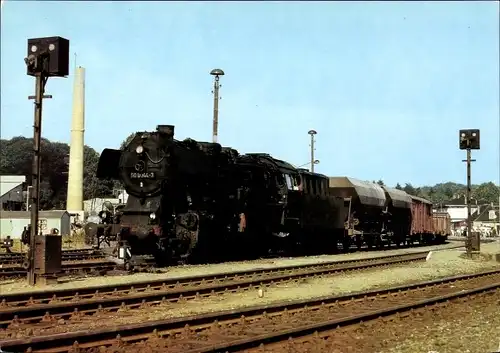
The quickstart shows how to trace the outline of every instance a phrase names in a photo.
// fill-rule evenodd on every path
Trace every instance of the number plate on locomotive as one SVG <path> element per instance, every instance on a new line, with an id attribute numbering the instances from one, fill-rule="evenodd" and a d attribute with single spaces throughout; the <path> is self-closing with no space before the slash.
<path id="1" fill-rule="evenodd" d="M 153 172 L 131 172 L 130 174 L 130 178 L 133 179 L 154 179 L 155 177 L 155 173 Z"/>

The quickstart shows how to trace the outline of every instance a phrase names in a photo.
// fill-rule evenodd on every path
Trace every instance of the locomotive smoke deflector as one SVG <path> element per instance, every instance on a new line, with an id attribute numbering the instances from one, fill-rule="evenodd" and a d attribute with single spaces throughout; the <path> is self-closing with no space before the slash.
<path id="1" fill-rule="evenodd" d="M 119 167 L 122 151 L 113 149 L 104 149 L 100 156 L 96 173 L 96 177 L 102 179 L 106 178 L 115 179 L 119 179 Z"/>

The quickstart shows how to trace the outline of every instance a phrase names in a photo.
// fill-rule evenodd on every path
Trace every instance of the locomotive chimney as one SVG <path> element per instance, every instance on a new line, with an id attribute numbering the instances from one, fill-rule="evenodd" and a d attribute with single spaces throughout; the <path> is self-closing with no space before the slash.
<path id="1" fill-rule="evenodd" d="M 74 213 L 78 214 L 81 221 L 83 220 L 83 193 L 84 139 L 85 91 L 85 69 L 78 66 L 75 70 L 75 76 L 73 98 L 72 117 L 71 136 L 68 180 L 67 203 L 67 209 L 69 213 Z"/>

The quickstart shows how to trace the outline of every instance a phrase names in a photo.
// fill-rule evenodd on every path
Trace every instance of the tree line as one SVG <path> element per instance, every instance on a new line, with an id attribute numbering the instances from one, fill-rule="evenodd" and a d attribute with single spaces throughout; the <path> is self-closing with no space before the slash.
<path id="1" fill-rule="evenodd" d="M 65 209 L 67 190 L 69 145 L 65 143 L 53 142 L 43 138 L 41 144 L 41 174 L 40 195 L 41 209 Z M 25 175 L 27 179 L 27 184 L 31 186 L 32 153 L 33 139 L 24 137 L 15 137 L 9 140 L 0 139 L 0 175 Z M 84 149 L 84 199 L 90 199 L 96 197 L 111 197 L 114 189 L 119 188 L 121 183 L 97 179 L 95 175 L 99 159 L 99 153 L 85 144 Z M 395 187 L 412 195 L 428 199 L 435 203 L 444 203 L 452 199 L 465 195 L 466 185 L 450 182 L 429 186 L 415 187 L 410 183 L 405 183 L 403 187 L 399 182 Z M 491 182 L 472 186 L 472 198 L 479 203 L 497 203 L 500 193 L 500 188 Z M 123 150 L 126 145 L 135 135 L 135 133 L 127 137 L 119 147 Z M 380 180 L 375 183 L 384 186 L 384 181 Z"/>
<path id="2" fill-rule="evenodd" d="M 57 142 L 52 142 L 42 137 L 41 146 L 40 196 L 40 205 L 42 210 L 59 209 L 65 209 L 66 204 L 69 154 L 69 144 Z M 0 139 L 0 175 L 25 175 L 27 178 L 27 185 L 31 185 L 31 180 L 33 148 L 33 139 L 24 137 L 15 137 L 9 140 Z M 99 153 L 85 144 L 84 149 L 84 168 L 83 193 L 84 199 L 89 199 L 95 197 L 99 197 L 110 196 L 113 191 L 113 183 L 110 181 L 103 181 L 96 178 L 95 175 L 99 159 Z"/>
<path id="3" fill-rule="evenodd" d="M 444 183 L 439 183 L 433 186 L 427 186 L 415 187 L 410 183 L 405 183 L 403 187 L 399 182 L 395 187 L 397 189 L 402 190 L 411 195 L 421 197 L 429 200 L 436 204 L 444 204 L 454 199 L 465 197 L 467 188 L 466 185 L 452 182 L 448 182 Z M 484 204 L 489 204 L 491 203 L 498 204 L 500 193 L 500 187 L 496 186 L 492 181 L 480 184 L 471 184 L 471 197 L 473 203 Z M 385 185 L 382 180 L 378 180 L 376 183 L 380 185 Z"/>

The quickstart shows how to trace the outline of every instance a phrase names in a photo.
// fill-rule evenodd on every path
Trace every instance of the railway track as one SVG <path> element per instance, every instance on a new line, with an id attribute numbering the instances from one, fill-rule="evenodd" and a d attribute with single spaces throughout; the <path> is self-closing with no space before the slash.
<path id="1" fill-rule="evenodd" d="M 73 249 L 66 249 L 62 250 L 62 254 L 84 254 L 88 253 L 99 252 L 99 250 L 96 250 L 92 248 L 77 248 Z M 0 253 L 0 258 L 2 257 L 15 256 L 23 256 L 27 253 L 23 252 L 4 252 Z"/>
<path id="2" fill-rule="evenodd" d="M 70 261 L 66 261 L 62 262 L 61 267 L 61 275 L 68 275 L 76 273 L 86 273 L 107 271 L 112 270 L 116 267 L 115 263 L 110 261 L 104 260 L 95 259 L 95 260 Z M 22 266 L 21 264 L 11 264 L 7 265 L 2 265 L 0 268 L 0 279 L 8 279 L 20 277 L 25 276 L 27 272 Z"/>
<path id="3" fill-rule="evenodd" d="M 64 251 L 62 254 L 62 261 L 72 261 L 83 260 L 100 259 L 104 258 L 104 254 L 99 251 L 88 250 L 84 251 Z M 5 254 L 0 254 L 0 265 L 7 265 L 20 264 L 25 260 L 26 254 L 22 253 L 9 253 Z"/>
<path id="4" fill-rule="evenodd" d="M 104 274 L 108 271 L 118 269 L 116 262 L 106 260 L 103 256 L 95 258 L 91 258 L 83 260 L 77 260 L 63 261 L 61 265 L 61 271 L 58 276 L 66 276 L 76 274 Z M 0 279 L 11 279 L 26 276 L 26 271 L 21 264 L 9 264 L 0 266 Z M 154 259 L 146 258 L 136 264 L 133 269 L 134 272 L 144 272 L 154 267 L 155 263 Z"/>
<path id="5" fill-rule="evenodd" d="M 114 262 L 105 260 L 105 254 L 91 249 L 76 249 L 63 252 L 62 274 L 67 275 L 77 273 L 83 273 L 96 272 L 100 273 L 117 268 Z M 26 272 L 19 260 L 24 258 L 22 253 L 12 253 L 8 254 L 0 254 L 0 280 L 5 279 L 17 278 L 25 276 Z M 141 271 L 146 270 L 155 265 L 153 258 L 145 258 L 138 261 L 133 270 Z M 447 250 L 462 247 L 462 245 L 451 245 L 453 246 L 440 249 L 436 249 L 435 251 Z M 427 253 L 427 251 L 421 253 Z M 10 259 L 16 259 L 16 261 Z"/>
<path id="6" fill-rule="evenodd" d="M 0 345 L 5 352 L 39 351 L 48 352 L 67 352 L 71 350 L 80 352 L 95 351 L 95 347 L 110 346 L 116 351 L 130 351 L 148 347 L 148 352 L 181 352 L 186 353 L 219 352 L 234 352 L 244 350 L 264 350 L 262 345 L 286 346 L 291 339 L 316 336 L 316 343 L 321 352 L 322 336 L 338 328 L 384 317 L 397 315 L 406 316 L 412 310 L 425 310 L 428 306 L 445 305 L 449 301 L 480 295 L 498 294 L 500 290 L 500 269 L 470 275 L 458 276 L 380 290 L 360 292 L 342 296 L 334 296 L 263 306 L 258 306 L 180 318 L 109 327 L 99 329 L 32 337 L 25 339 L 4 340 Z"/>
<path id="7" fill-rule="evenodd" d="M 290 281 L 299 281 L 309 278 L 343 272 L 361 270 L 425 260 L 428 253 L 423 251 L 418 253 L 378 257 L 366 259 L 331 262 L 244 271 L 192 277 L 186 277 L 119 285 L 100 286 L 47 292 L 36 292 L 5 295 L 0 305 L 0 328 L 6 328 L 13 322 L 35 323 L 41 321 L 66 319 L 79 315 L 88 315 L 104 310 L 111 312 L 125 308 L 129 309 L 139 307 L 146 304 L 151 305 L 206 297 L 222 293 L 243 291 L 267 285 Z"/>

